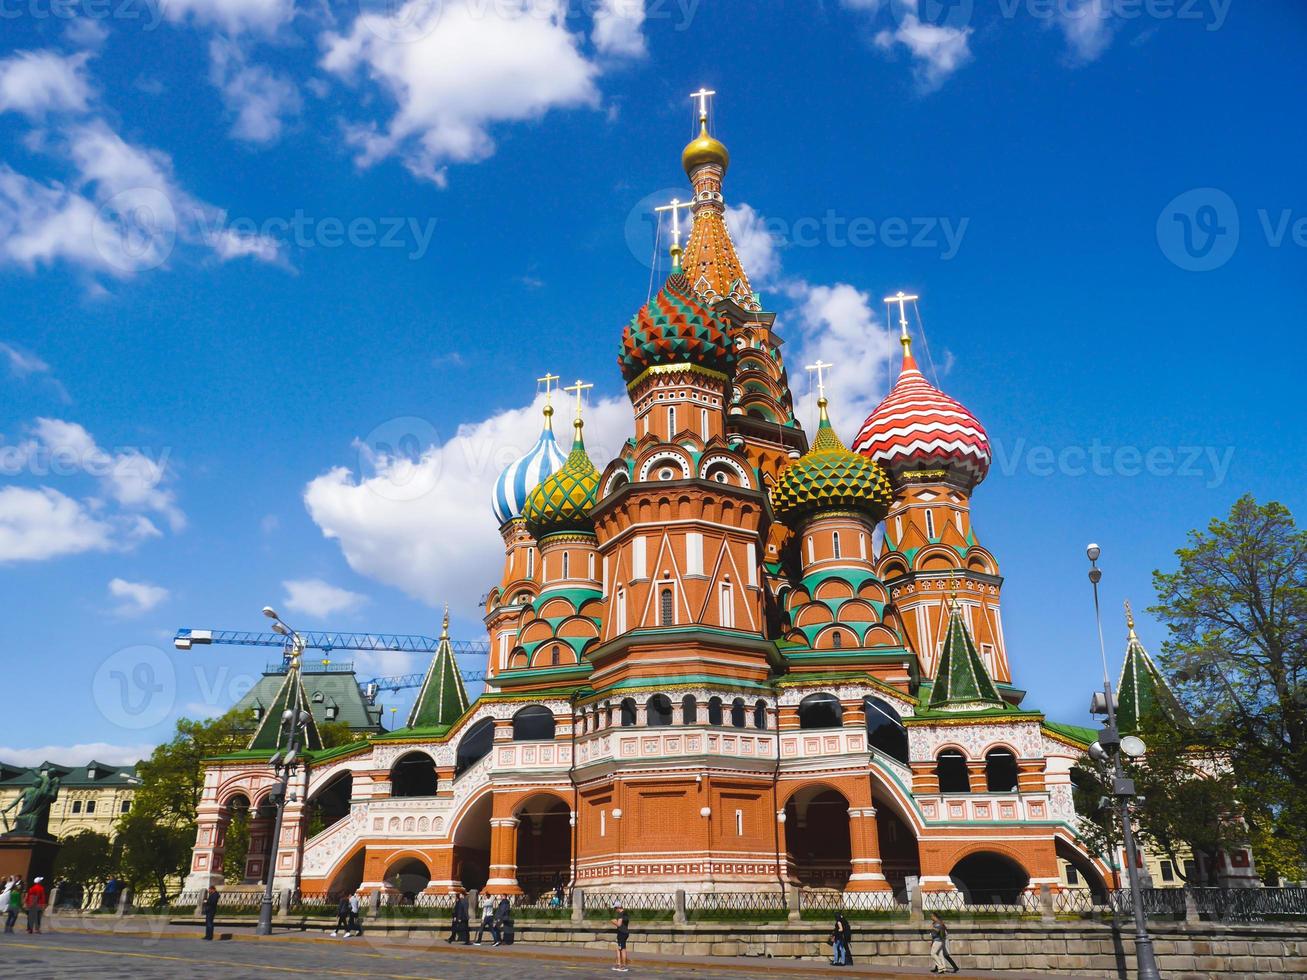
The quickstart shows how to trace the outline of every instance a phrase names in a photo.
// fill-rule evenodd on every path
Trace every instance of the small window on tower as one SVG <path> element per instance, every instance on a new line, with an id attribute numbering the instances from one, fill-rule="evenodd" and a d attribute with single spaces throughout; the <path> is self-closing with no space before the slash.
<path id="1" fill-rule="evenodd" d="M 674 609 L 673 590 L 669 587 L 661 590 L 660 597 L 660 625 L 665 626 L 669 626 L 674 624 Z"/>
<path id="2" fill-rule="evenodd" d="M 925 519 L 926 534 L 929 539 L 935 539 L 935 524 L 932 510 L 926 509 L 924 513 Z"/>
<path id="3" fill-rule="evenodd" d="M 568 552 L 563 552 L 562 557 L 562 578 L 566 579 L 570 578 L 570 556 Z"/>
<path id="4" fill-rule="evenodd" d="M 560 664 L 561 654 L 559 645 L 555 645 L 551 651 L 551 665 L 556 666 Z"/>
<path id="5" fill-rule="evenodd" d="M 835 631 L 833 635 L 833 646 L 836 650 L 842 648 L 843 644 L 843 634 L 839 631 Z"/>
<path id="6" fill-rule="evenodd" d="M 668 433 L 674 435 L 676 431 L 676 410 L 674 406 L 668 408 Z"/>
<path id="7" fill-rule="evenodd" d="M 1068 863 L 1065 867 L 1067 884 L 1072 885 L 1078 885 L 1079 881 L 1079 877 L 1077 869 Z"/>
<path id="8" fill-rule="evenodd" d="M 841 557 L 841 549 L 840 536 L 839 532 L 833 532 L 832 537 L 832 549 L 833 557 L 837 559 Z"/>

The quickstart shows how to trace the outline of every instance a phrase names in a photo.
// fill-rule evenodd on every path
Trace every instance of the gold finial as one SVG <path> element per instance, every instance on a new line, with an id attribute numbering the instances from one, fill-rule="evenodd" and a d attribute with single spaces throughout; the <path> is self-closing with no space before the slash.
<path id="1" fill-rule="evenodd" d="M 958 607 L 958 591 L 959 585 L 962 575 L 962 570 L 954 568 L 950 573 L 949 586 L 949 605 L 951 610 L 956 611 Z"/>
<path id="2" fill-rule="evenodd" d="M 578 379 L 573 385 L 565 387 L 562 390 L 569 393 L 575 393 L 576 397 L 576 404 L 574 422 L 574 428 L 579 431 L 583 426 L 582 414 L 583 410 L 583 393 L 588 390 L 594 387 L 593 383 L 585 383 Z"/>
<path id="3" fill-rule="evenodd" d="M 442 628 L 440 640 L 449 640 L 449 607 L 446 602 L 444 609 Z"/>
<path id="4" fill-rule="evenodd" d="M 723 174 L 729 165 L 729 153 L 722 143 L 710 135 L 707 124 L 708 117 L 707 98 L 717 93 L 702 87 L 698 92 L 691 94 L 692 100 L 698 100 L 699 106 L 698 114 L 700 127 L 699 133 L 685 148 L 682 155 L 683 167 L 688 176 L 704 165 L 711 164 L 721 167 Z"/>
<path id="5" fill-rule="evenodd" d="M 1124 604 L 1129 639 L 1136 639 L 1135 628 L 1135 622 L 1130 601 L 1126 600 Z"/>
<path id="6" fill-rule="evenodd" d="M 679 272 L 681 268 L 680 258 L 682 253 L 680 238 L 681 232 L 679 222 L 679 211 L 683 208 L 691 208 L 692 204 L 688 202 L 682 202 L 674 197 L 668 205 L 654 207 L 656 213 L 670 211 L 672 216 L 673 243 L 670 250 L 674 272 Z"/>
<path id="7" fill-rule="evenodd" d="M 708 117 L 707 106 L 707 98 L 718 93 L 712 90 L 708 90 L 703 86 L 699 91 L 691 94 L 690 97 L 699 101 L 699 121 L 702 126 L 706 126 Z"/>
<path id="8" fill-rule="evenodd" d="M 901 289 L 893 296 L 883 299 L 886 304 L 896 303 L 899 305 L 901 334 L 900 342 L 903 347 L 905 356 L 910 355 L 911 339 L 908 333 L 908 323 L 906 319 L 906 302 L 919 300 L 918 295 L 907 295 Z"/>
<path id="9" fill-rule="evenodd" d="M 807 371 L 816 373 L 817 378 L 819 415 L 820 421 L 829 422 L 827 407 L 828 403 L 825 392 L 825 370 L 834 366 L 823 361 L 819 358 L 815 364 L 805 366 Z"/>
<path id="10" fill-rule="evenodd" d="M 546 420 L 546 427 L 552 428 L 551 421 L 554 410 L 552 406 L 552 385 L 559 380 L 559 376 L 547 372 L 546 375 L 537 379 L 538 384 L 543 383 L 546 397 L 546 402 L 543 411 L 544 416 Z"/>

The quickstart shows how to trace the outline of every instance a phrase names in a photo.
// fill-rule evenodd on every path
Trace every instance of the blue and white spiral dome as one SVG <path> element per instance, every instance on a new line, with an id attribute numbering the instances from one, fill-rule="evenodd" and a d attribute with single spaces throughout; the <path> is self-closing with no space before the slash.
<path id="1" fill-rule="evenodd" d="M 492 502 L 492 507 L 496 517 L 501 525 L 521 515 L 528 494 L 546 478 L 562 467 L 566 460 L 566 455 L 557 444 L 552 428 L 552 408 L 547 405 L 544 410 L 545 420 L 539 439 L 527 453 L 507 466 L 496 480 Z"/>

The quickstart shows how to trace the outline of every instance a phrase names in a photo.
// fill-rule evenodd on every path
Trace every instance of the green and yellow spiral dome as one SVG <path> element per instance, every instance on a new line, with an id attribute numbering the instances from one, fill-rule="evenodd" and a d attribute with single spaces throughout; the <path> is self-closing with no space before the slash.
<path id="1" fill-rule="evenodd" d="M 599 496 L 600 475 L 586 452 L 582 436 L 582 422 L 577 418 L 573 446 L 563 466 L 537 485 L 526 498 L 522 513 L 529 530 L 538 540 L 548 535 L 567 532 L 587 532 L 593 529 L 589 515 Z"/>
<path id="2" fill-rule="evenodd" d="M 880 464 L 847 449 L 831 426 L 824 398 L 819 401 L 821 416 L 817 435 L 809 452 L 788 467 L 770 491 L 771 504 L 777 519 L 788 523 L 803 519 L 821 510 L 858 510 L 878 521 L 887 513 L 892 501 L 892 489 L 887 474 Z"/>

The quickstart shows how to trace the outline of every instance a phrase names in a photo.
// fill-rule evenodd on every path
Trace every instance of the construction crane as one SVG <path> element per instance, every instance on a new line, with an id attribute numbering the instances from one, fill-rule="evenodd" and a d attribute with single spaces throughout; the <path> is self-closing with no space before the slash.
<path id="1" fill-rule="evenodd" d="M 336 650 L 388 652 L 434 653 L 440 644 L 440 639 L 419 635 L 328 632 L 303 631 L 299 633 L 305 648 L 321 650 L 327 655 Z M 197 645 L 220 644 L 288 649 L 287 637 L 274 632 L 209 630 L 184 628 L 178 630 L 173 640 L 175 649 L 188 651 Z M 414 673 L 377 677 L 360 682 L 360 686 L 370 698 L 381 690 L 392 691 L 418 687 L 422 684 L 426 671 Z M 448 640 L 456 656 L 479 656 L 484 662 L 489 650 L 488 642 Z M 485 680 L 485 670 L 466 671 L 460 666 L 459 670 L 466 682 Z"/>

